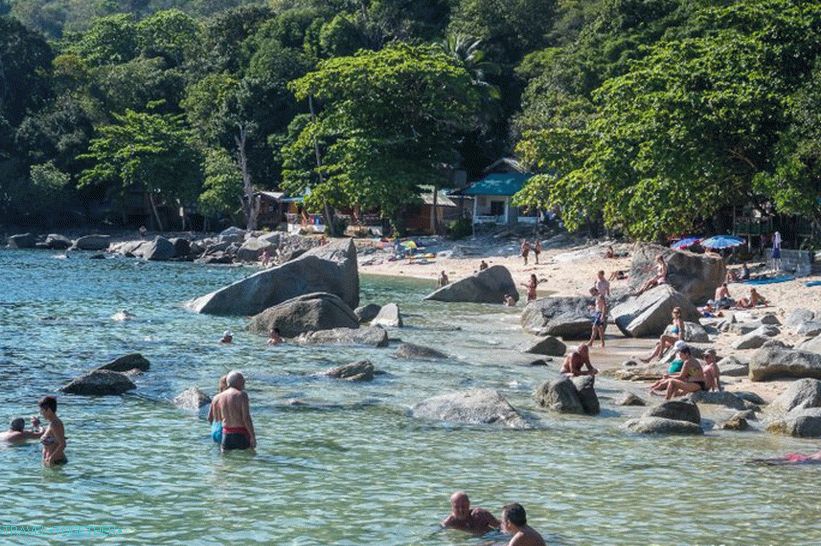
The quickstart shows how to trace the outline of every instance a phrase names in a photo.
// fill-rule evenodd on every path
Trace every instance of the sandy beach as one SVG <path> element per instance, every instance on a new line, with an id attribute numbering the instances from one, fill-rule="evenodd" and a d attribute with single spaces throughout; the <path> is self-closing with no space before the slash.
<path id="1" fill-rule="evenodd" d="M 570 241 L 555 248 L 545 248 L 536 265 L 532 251 L 527 266 L 519 254 L 518 243 L 512 240 L 506 243 L 488 244 L 484 238 L 480 244 L 460 241 L 446 244 L 450 248 L 437 253 L 436 257 L 419 260 L 405 260 L 389 261 L 380 259 L 360 260 L 362 273 L 366 274 L 416 278 L 430 280 L 432 291 L 440 271 L 445 270 L 451 282 L 477 272 L 482 259 L 490 265 L 503 265 L 509 269 L 517 286 L 526 283 L 532 273 L 545 280 L 539 287 L 539 296 L 570 296 L 586 295 L 599 270 L 604 270 L 608 278 L 613 271 L 629 271 L 633 244 L 602 242 L 591 244 L 581 244 Z M 821 311 L 821 287 L 808 287 L 803 283 L 821 279 L 818 275 L 759 287 L 758 291 L 772 304 L 749 311 L 725 311 L 725 316 L 736 314 L 738 319 L 749 320 L 767 313 L 775 313 L 781 321 L 791 310 L 799 308 Z M 604 350 L 597 345 L 591 350 L 591 357 L 595 365 L 603 370 L 620 367 L 625 360 L 648 353 L 654 345 L 655 340 L 625 338 L 612 323 L 607 329 L 607 346 Z M 790 380 L 782 380 L 763 382 L 752 382 L 746 377 L 726 377 L 722 380 L 729 391 L 752 391 L 769 401 L 785 389 Z M 697 344 L 715 347 L 721 357 L 732 355 L 747 362 L 756 350 L 736 350 L 731 347 L 740 336 L 730 333 L 721 333 L 708 344 Z M 805 339 L 782 327 L 781 332 L 776 338 L 789 345 L 796 345 Z M 739 283 L 730 283 L 728 287 L 733 298 L 737 299 L 749 294 L 749 286 Z M 610 244 L 621 257 L 610 259 L 603 257 Z M 627 287 L 628 280 L 611 281 L 611 289 Z M 524 308 L 524 302 L 520 299 L 519 307 Z M 368 243 L 358 243 L 367 249 Z M 520 287 L 520 295 L 524 296 L 524 289 Z"/>

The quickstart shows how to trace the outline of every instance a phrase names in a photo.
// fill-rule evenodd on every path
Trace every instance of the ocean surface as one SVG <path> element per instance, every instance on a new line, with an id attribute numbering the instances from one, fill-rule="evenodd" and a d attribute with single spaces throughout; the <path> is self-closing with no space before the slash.
<path id="1" fill-rule="evenodd" d="M 457 489 L 467 490 L 473 503 L 497 513 L 506 502 L 522 502 L 531 523 L 553 544 L 821 544 L 821 467 L 770 467 L 748 464 L 750 458 L 819 450 L 819 443 L 750 432 L 709 431 L 704 437 L 641 437 L 623 432 L 621 424 L 642 410 L 612 405 L 623 387 L 603 379 L 596 383 L 605 410 L 599 417 L 559 416 L 540 411 L 530 398 L 534 387 L 556 374 L 556 367 L 530 367 L 514 350 L 528 339 L 518 325 L 518 311 L 496 306 L 422 302 L 433 286 L 424 281 L 368 277 L 362 279 L 362 302 L 399 303 L 408 325 L 390 336 L 434 347 L 453 356 L 445 362 L 406 361 L 392 358 L 393 349 L 266 346 L 265 339 L 245 332 L 246 319 L 196 315 L 184 309 L 183 302 L 253 273 L 254 269 L 146 262 L 122 258 L 91 260 L 83 253 L 64 260 L 49 251 L 3 251 L 0 255 L 0 421 L 37 414 L 37 400 L 92 367 L 129 352 L 140 352 L 151 361 L 151 370 L 137 379 L 138 391 L 122 397 L 84 397 L 58 394 L 59 411 L 67 429 L 69 465 L 56 469 L 42 468 L 38 444 L 0 449 L 0 544 L 45 544 L 54 539 L 118 544 L 483 545 L 505 541 L 503 534 L 476 538 L 437 527 L 449 511 L 448 496 Z M 205 414 L 175 408 L 170 399 L 191 385 L 213 394 L 219 376 L 232 369 L 245 371 L 258 439 L 257 451 L 222 455 L 210 439 Z M 413 420 L 408 408 L 429 396 L 478 387 L 496 388 L 537 425 L 529 432 Z M 353 384 L 312 376 L 317 372 L 365 357 L 384 373 L 368 384 Z M 69 536 L 13 536 L 7 525 L 79 526 L 81 534 Z M 117 535 L 90 537 L 81 526 L 110 526 Z M 226 328 L 235 332 L 235 345 L 222 347 L 217 341 Z M 118 323 L 110 318 L 124 308 L 136 319 Z"/>

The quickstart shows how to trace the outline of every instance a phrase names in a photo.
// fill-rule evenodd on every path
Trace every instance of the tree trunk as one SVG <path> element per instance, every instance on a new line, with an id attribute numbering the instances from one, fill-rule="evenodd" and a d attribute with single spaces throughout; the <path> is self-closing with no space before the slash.
<path id="1" fill-rule="evenodd" d="M 432 218 L 432 230 L 434 235 L 439 235 L 438 209 L 438 188 L 434 183 L 433 188 L 433 195 Z"/>
<path id="2" fill-rule="evenodd" d="M 238 124 L 238 134 L 234 136 L 235 143 L 237 148 L 237 161 L 240 168 L 243 182 L 243 194 L 244 196 L 242 209 L 245 217 L 247 230 L 257 230 L 257 219 L 259 212 L 259 200 L 255 199 L 251 176 L 248 168 L 246 151 L 247 143 L 247 131 L 243 124 Z"/>
<path id="3" fill-rule="evenodd" d="M 156 222 L 157 226 L 159 232 L 163 232 L 164 228 L 161 220 L 159 216 L 154 197 L 153 193 L 149 192 L 148 194 L 149 200 L 154 218 Z"/>
<path id="4" fill-rule="evenodd" d="M 334 221 L 334 211 L 325 199 L 323 203 L 325 221 L 328 234 L 332 237 L 337 237 L 336 227 Z M 314 147 L 317 169 L 317 174 L 321 185 L 324 183 L 324 177 L 322 172 L 322 168 L 321 156 L 318 141 L 315 136 L 314 141 Z M 309 107 L 312 121 L 316 123 L 316 116 L 312 96 L 309 96 Z"/>

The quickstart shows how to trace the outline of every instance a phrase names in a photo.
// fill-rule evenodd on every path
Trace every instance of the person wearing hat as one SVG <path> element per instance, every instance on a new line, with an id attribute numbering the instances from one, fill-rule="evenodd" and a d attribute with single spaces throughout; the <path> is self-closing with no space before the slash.
<path id="1" fill-rule="evenodd" d="M 225 344 L 231 344 L 233 341 L 233 335 L 231 331 L 230 330 L 226 330 L 223 335 L 223 336 L 220 341 L 220 343 Z"/>
<path id="2" fill-rule="evenodd" d="M 705 365 L 702 367 L 707 388 L 712 391 L 715 390 L 722 391 L 723 389 L 720 382 L 720 371 L 717 362 L 717 355 L 715 349 L 710 348 L 705 351 L 704 355 Z"/>
<path id="3" fill-rule="evenodd" d="M 667 373 L 660 379 L 650 386 L 650 394 L 660 394 L 666 391 L 667 385 L 670 379 L 679 378 L 684 362 L 681 358 L 676 358 L 671 362 Z M 680 350 L 687 347 L 687 345 L 684 341 L 680 340 L 674 343 L 673 350 L 677 355 Z"/>
<path id="4" fill-rule="evenodd" d="M 669 400 L 674 397 L 681 396 L 699 391 L 708 391 L 703 370 L 700 362 L 692 356 L 690 348 L 684 345 L 677 353 L 679 357 L 684 363 L 678 378 L 672 378 L 668 380 L 665 399 Z"/>

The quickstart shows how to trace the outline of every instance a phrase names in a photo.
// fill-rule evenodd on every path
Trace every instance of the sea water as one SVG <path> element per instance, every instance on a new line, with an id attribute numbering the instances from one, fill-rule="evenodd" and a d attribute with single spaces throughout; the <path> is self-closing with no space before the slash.
<path id="1" fill-rule="evenodd" d="M 599 417 L 559 416 L 540 411 L 530 397 L 535 387 L 556 374 L 557 367 L 530 367 L 518 350 L 528 337 L 520 330 L 518 310 L 497 306 L 422 302 L 431 282 L 363 276 L 362 302 L 399 303 L 407 325 L 390 336 L 433 347 L 453 356 L 447 361 L 398 360 L 391 349 L 273 346 L 246 331 L 247 318 L 198 315 L 185 309 L 184 302 L 253 273 L 255 269 L 119 259 L 93 260 L 81 252 L 61 261 L 48 251 L 0 251 L 0 421 L 36 414 L 38 397 L 56 392 L 68 439 L 68 466 L 43 469 L 38 445 L 0 449 L 0 543 L 45 544 L 55 539 L 116 543 L 416 545 L 486 544 L 506 537 L 474 538 L 455 531 L 438 531 L 438 523 L 449 511 L 448 497 L 454 490 L 467 490 L 473 503 L 497 514 L 505 503 L 522 502 L 532 523 L 552 544 L 821 543 L 821 467 L 768 467 L 749 464 L 751 458 L 820 449 L 818 443 L 753 432 L 708 431 L 703 437 L 645 437 L 627 433 L 619 427 L 642 410 L 612 405 L 624 386 L 601 378 L 596 383 L 605 410 Z M 234 368 L 245 372 L 258 442 L 257 451 L 222 454 L 211 440 L 204 413 L 177 409 L 170 400 L 191 385 L 213 394 L 219 377 Z M 534 423 L 534 430 L 516 431 L 490 426 L 463 426 L 417 420 L 409 415 L 411 405 L 434 395 L 475 388 L 495 388 Z M 151 361 L 151 370 L 135 380 L 139 389 L 123 397 L 85 397 L 58 394 L 60 386 L 91 368 L 129 352 L 140 352 Z M 314 376 L 316 372 L 359 359 L 369 359 L 381 373 L 370 383 L 351 383 Z M 235 332 L 235 344 L 226 347 L 217 342 L 226 328 Z M 135 319 L 115 322 L 111 317 L 125 308 Z M 28 536 L 14 536 L 13 526 L 32 526 Z"/>

